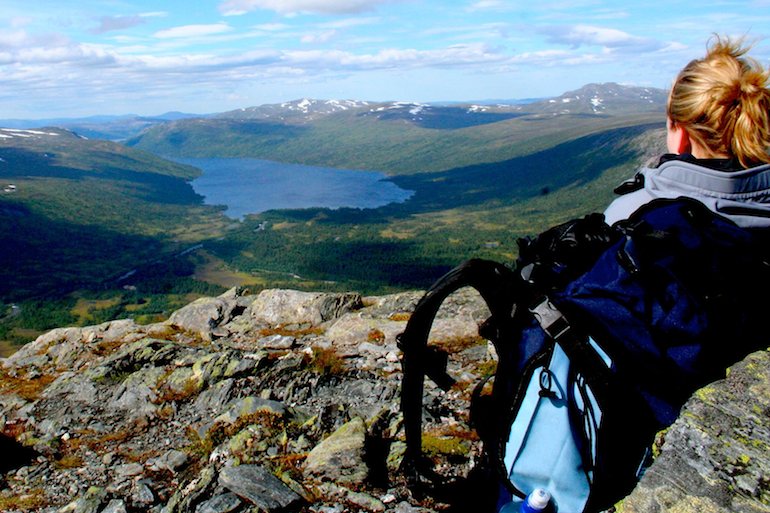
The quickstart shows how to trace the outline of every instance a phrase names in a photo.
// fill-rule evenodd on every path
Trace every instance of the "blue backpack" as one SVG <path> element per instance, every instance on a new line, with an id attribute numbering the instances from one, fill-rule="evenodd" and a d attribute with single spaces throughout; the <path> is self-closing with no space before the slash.
<path id="1" fill-rule="evenodd" d="M 455 502 L 472 496 L 472 511 L 518 512 L 525 497 L 537 489 L 546 489 L 551 499 L 547 510 L 562 513 L 597 512 L 609 508 L 632 490 L 650 459 L 650 450 L 655 434 L 675 420 L 683 403 L 700 387 L 723 376 L 726 368 L 749 353 L 768 346 L 765 303 L 754 300 L 757 291 L 766 292 L 770 286 L 767 234 L 740 228 L 693 199 L 656 200 L 638 210 L 629 219 L 608 226 L 599 213 L 558 225 L 535 238 L 519 241 L 520 253 L 514 269 L 488 260 L 469 260 L 438 280 L 421 299 L 398 341 L 403 353 L 402 407 L 407 447 L 402 468 L 414 493 L 436 493 L 440 487 L 456 491 Z M 421 450 L 424 376 L 445 390 L 454 383 L 446 371 L 447 354 L 427 342 L 431 324 L 440 305 L 449 294 L 465 286 L 476 288 L 486 302 L 492 315 L 480 328 L 480 335 L 494 343 L 498 358 L 490 394 L 486 383 L 478 384 L 470 406 L 472 423 L 484 445 L 483 459 L 465 481 L 442 482 Z M 469 493 L 463 485 L 474 490 L 486 485 L 486 491 Z"/>

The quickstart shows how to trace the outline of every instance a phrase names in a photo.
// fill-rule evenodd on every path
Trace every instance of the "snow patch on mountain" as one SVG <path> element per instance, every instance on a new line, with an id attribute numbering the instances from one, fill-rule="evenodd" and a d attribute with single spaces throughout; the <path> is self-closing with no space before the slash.
<path id="1" fill-rule="evenodd" d="M 13 128 L 0 128 L 0 139 L 23 138 L 38 138 L 42 136 L 59 136 L 60 134 L 56 132 L 46 132 L 38 130 L 12 129 Z"/>

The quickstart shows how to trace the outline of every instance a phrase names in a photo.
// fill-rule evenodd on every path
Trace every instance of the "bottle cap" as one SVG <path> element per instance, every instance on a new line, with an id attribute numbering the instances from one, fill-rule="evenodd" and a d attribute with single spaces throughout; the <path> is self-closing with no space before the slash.
<path id="1" fill-rule="evenodd" d="M 545 509 L 550 501 L 551 497 L 550 493 L 546 490 L 541 488 L 537 488 L 527 497 L 527 502 L 532 509 L 537 510 L 541 510 Z"/>

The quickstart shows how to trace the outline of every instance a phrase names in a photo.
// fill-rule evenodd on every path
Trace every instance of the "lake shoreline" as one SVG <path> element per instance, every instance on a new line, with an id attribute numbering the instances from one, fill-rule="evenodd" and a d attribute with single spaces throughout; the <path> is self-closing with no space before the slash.
<path id="1" fill-rule="evenodd" d="M 244 158 L 174 158 L 174 162 L 190 165 L 201 170 L 203 174 L 190 182 L 196 193 L 204 197 L 204 203 L 208 205 L 226 206 L 225 215 L 231 218 L 241 220 L 248 215 L 261 213 L 270 210 L 289 210 L 313 208 L 352 208 L 371 209 L 408 200 L 414 192 L 400 188 L 384 173 L 376 171 L 340 169 L 284 163 L 260 159 Z"/>

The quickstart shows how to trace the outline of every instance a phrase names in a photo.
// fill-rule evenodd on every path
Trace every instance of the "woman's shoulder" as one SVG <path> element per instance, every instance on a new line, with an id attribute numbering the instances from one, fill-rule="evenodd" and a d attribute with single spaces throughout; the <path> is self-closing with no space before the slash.
<path id="1" fill-rule="evenodd" d="M 642 188 L 632 192 L 626 193 L 612 201 L 608 207 L 604 210 L 605 221 L 611 225 L 618 221 L 626 219 L 635 211 L 640 207 L 654 199 L 654 198 L 646 189 Z"/>

